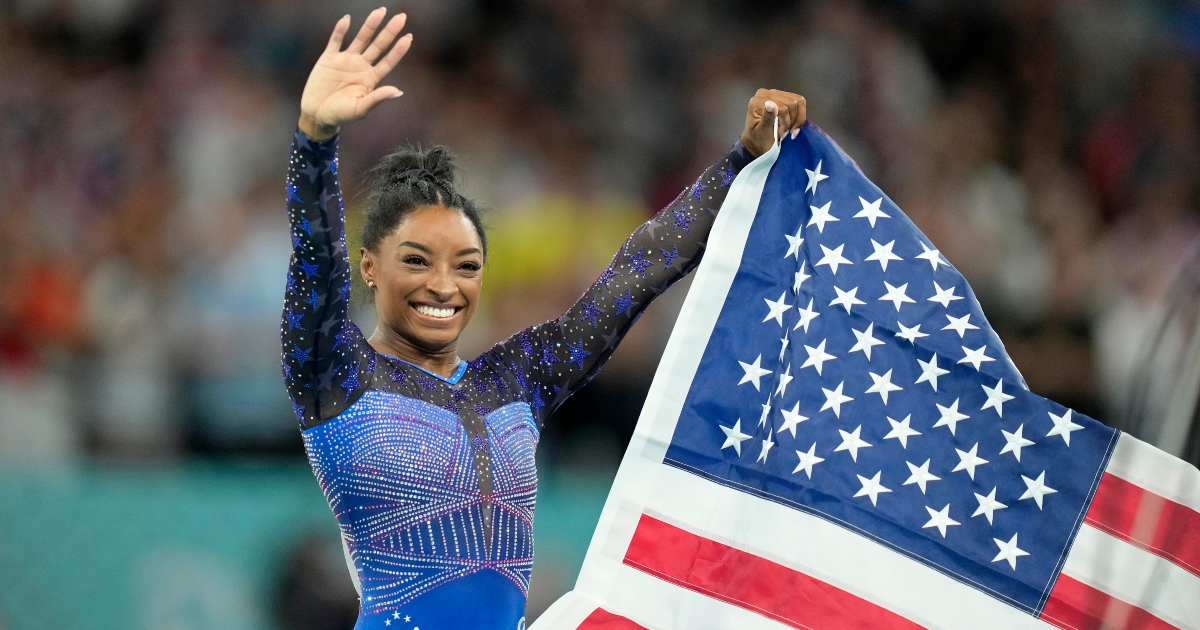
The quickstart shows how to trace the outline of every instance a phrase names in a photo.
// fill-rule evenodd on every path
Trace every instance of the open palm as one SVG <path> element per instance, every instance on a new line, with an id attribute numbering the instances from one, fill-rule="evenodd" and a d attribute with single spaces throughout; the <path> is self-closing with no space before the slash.
<path id="1" fill-rule="evenodd" d="M 413 35 L 409 34 L 396 41 L 396 37 L 405 25 L 406 18 L 404 14 L 393 16 L 382 30 L 375 34 L 386 14 L 386 9 L 381 7 L 370 14 L 357 35 L 345 51 L 341 50 L 343 39 L 350 27 L 350 16 L 346 16 L 337 22 L 328 44 L 312 70 L 305 86 L 301 100 L 301 129 L 315 139 L 322 140 L 335 134 L 341 125 L 362 118 L 376 105 L 386 99 L 399 96 L 402 92 L 394 86 L 377 86 L 379 82 L 394 68 L 410 47 Z"/>

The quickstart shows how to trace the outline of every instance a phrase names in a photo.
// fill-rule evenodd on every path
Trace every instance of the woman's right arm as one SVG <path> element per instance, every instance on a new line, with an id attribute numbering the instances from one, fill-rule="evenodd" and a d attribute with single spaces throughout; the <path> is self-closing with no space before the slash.
<path id="1" fill-rule="evenodd" d="M 409 50 L 411 35 L 395 40 L 406 20 L 403 14 L 394 16 L 376 36 L 386 12 L 383 8 L 373 11 L 346 50 L 340 49 L 350 25 L 349 15 L 338 21 L 326 48 L 308 78 L 301 100 L 301 114 L 291 152 L 287 183 L 287 202 L 293 246 L 281 330 L 283 350 L 282 368 L 298 419 L 303 428 L 313 427 L 345 410 L 367 386 L 359 380 L 361 355 L 369 352 L 360 332 L 348 318 L 351 271 L 345 243 L 343 202 L 337 175 L 337 133 L 343 124 L 362 118 L 378 103 L 401 94 L 394 86 L 376 86 Z"/>

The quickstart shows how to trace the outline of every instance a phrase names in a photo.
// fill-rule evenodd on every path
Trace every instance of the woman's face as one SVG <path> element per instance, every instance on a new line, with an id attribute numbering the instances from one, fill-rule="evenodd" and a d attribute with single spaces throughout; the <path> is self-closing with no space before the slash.
<path id="1" fill-rule="evenodd" d="M 441 351 L 454 344 L 474 313 L 480 295 L 483 260 L 482 245 L 474 226 L 459 210 L 440 205 L 427 205 L 414 210 L 382 241 L 375 252 L 364 250 L 361 269 L 364 279 L 375 284 L 376 308 L 380 326 L 389 335 L 396 335 L 419 350 L 429 352 Z"/>

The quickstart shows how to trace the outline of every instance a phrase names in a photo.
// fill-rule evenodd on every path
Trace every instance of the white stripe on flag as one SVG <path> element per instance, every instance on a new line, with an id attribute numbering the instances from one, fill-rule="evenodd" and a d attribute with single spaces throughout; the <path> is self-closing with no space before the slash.
<path id="1" fill-rule="evenodd" d="M 1178 627 L 1200 629 L 1200 578 L 1182 569 L 1169 561 L 1127 543 L 1086 524 L 1080 529 L 1062 572 L 1077 580 L 1144 610 Z"/>
<path id="2" fill-rule="evenodd" d="M 1106 471 L 1155 494 L 1200 512 L 1200 472 L 1193 466 L 1129 435 L 1122 433 L 1112 455 Z"/>

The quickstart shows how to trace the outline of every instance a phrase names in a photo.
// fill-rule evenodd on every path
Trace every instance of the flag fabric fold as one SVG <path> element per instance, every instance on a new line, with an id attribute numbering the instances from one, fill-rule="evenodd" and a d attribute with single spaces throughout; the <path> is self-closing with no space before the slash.
<path id="1" fill-rule="evenodd" d="M 677 628 L 1200 628 L 1200 472 L 1190 465 L 1029 391 L 961 274 L 827 135 L 810 123 L 744 169 L 731 186 L 596 530 L 576 587 L 537 620 L 534 629 Z"/>

